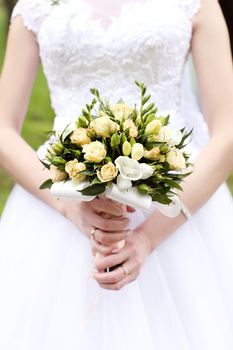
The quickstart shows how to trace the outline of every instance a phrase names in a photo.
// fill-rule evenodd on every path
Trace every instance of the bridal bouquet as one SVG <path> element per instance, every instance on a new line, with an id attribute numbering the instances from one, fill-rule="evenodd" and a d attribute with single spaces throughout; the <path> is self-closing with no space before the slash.
<path id="1" fill-rule="evenodd" d="M 107 197 L 133 207 L 148 211 L 153 201 L 164 214 L 172 216 L 177 215 L 179 208 L 176 190 L 182 190 L 180 183 L 188 174 L 189 155 L 184 151 L 185 143 L 192 131 L 188 132 L 184 129 L 176 131 L 169 127 L 169 116 L 158 116 L 155 104 L 149 102 L 151 96 L 147 94 L 147 87 L 142 83 L 136 81 L 135 83 L 140 90 L 141 99 L 139 107 L 131 107 L 122 101 L 111 106 L 107 100 L 102 98 L 98 90 L 94 88 L 89 91 L 94 97 L 91 104 L 87 104 L 78 118 L 61 132 L 54 132 L 50 137 L 50 144 L 43 164 L 50 170 L 50 179 L 41 185 L 40 189 L 49 188 L 54 196 L 76 198 L 83 200 L 91 200 L 96 197 L 103 194 Z M 97 110 L 95 104 L 99 105 Z"/>

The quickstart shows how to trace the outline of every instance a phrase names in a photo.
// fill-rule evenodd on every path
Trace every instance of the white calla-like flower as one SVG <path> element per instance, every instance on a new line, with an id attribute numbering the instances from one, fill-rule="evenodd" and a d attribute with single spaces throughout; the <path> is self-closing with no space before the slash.
<path id="1" fill-rule="evenodd" d="M 152 176 L 154 172 L 154 170 L 153 166 L 151 166 L 145 163 L 142 163 L 141 162 L 140 167 L 142 171 L 142 175 L 141 179 L 146 179 Z"/>
<path id="2" fill-rule="evenodd" d="M 141 168 L 139 162 L 135 160 L 125 156 L 119 156 L 115 161 L 116 166 L 120 173 L 123 178 L 133 181 L 136 181 L 142 178 L 143 173 Z"/>
<path id="3" fill-rule="evenodd" d="M 124 191 L 127 190 L 132 187 L 132 183 L 131 180 L 126 179 L 121 176 L 123 175 L 118 175 L 117 180 L 117 186 L 120 191 Z"/>

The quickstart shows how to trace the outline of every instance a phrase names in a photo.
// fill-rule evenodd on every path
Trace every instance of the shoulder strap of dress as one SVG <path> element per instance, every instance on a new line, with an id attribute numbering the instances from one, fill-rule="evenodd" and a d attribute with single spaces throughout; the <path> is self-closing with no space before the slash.
<path id="1" fill-rule="evenodd" d="M 20 16 L 22 17 L 25 27 L 30 30 L 36 34 L 38 33 L 41 25 L 43 21 L 47 16 L 50 12 L 52 7 L 52 1 L 46 0 L 18 0 L 13 10 L 11 17 L 11 22 L 15 17 Z"/>
<path id="2" fill-rule="evenodd" d="M 197 12 L 198 12 L 201 7 L 202 4 L 202 0 L 179 0 L 180 7 L 184 10 L 185 14 L 187 15 L 189 19 L 192 19 Z"/>

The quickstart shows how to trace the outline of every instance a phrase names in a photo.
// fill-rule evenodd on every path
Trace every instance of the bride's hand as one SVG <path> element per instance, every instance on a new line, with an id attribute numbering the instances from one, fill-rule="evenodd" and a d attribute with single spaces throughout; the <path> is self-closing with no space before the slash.
<path id="1" fill-rule="evenodd" d="M 83 233 L 90 238 L 93 228 L 96 228 L 95 234 L 95 238 L 102 242 L 106 244 L 113 243 L 126 239 L 127 233 L 128 232 L 127 227 L 129 223 L 129 219 L 130 218 L 126 217 L 127 212 L 126 207 L 120 204 L 109 199 L 101 198 L 96 198 L 90 202 L 70 201 L 64 201 L 62 208 L 63 215 L 69 220 Z"/>
<path id="2" fill-rule="evenodd" d="M 112 290 L 118 290 L 122 289 L 125 285 L 135 280 L 138 276 L 147 258 L 151 252 L 151 246 L 148 238 L 145 233 L 137 231 L 131 233 L 131 235 L 127 237 L 124 247 L 114 254 L 100 258 L 95 263 L 96 271 L 94 271 L 93 276 L 94 278 L 102 288 Z M 117 266 L 119 266 L 111 272 L 102 272 L 107 268 Z"/>

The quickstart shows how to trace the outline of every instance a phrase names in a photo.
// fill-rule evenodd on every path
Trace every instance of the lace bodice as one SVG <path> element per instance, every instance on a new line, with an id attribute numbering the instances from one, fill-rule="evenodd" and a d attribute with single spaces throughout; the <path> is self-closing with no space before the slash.
<path id="1" fill-rule="evenodd" d="M 75 118 L 80 112 L 80 108 L 92 99 L 88 88 L 95 87 L 112 102 L 116 102 L 122 98 L 133 104 L 138 100 L 138 91 L 133 82 L 137 80 L 144 82 L 148 86 L 153 99 L 158 106 L 161 113 L 170 113 L 172 121 L 179 126 L 195 126 L 198 120 L 198 128 L 204 130 L 205 126 L 198 113 L 194 112 L 195 118 L 188 119 L 181 111 L 182 102 L 181 85 L 184 67 L 189 52 L 192 33 L 192 18 L 199 8 L 201 0 L 157 0 L 133 1 L 123 4 L 120 15 L 112 18 L 112 22 L 108 28 L 104 27 L 100 19 L 93 19 L 92 8 L 83 0 L 60 0 L 57 5 L 53 5 L 51 0 L 19 0 L 13 11 L 12 17 L 21 15 L 26 27 L 36 34 L 40 50 L 41 59 L 51 93 L 51 101 L 57 117 L 56 121 Z"/>

